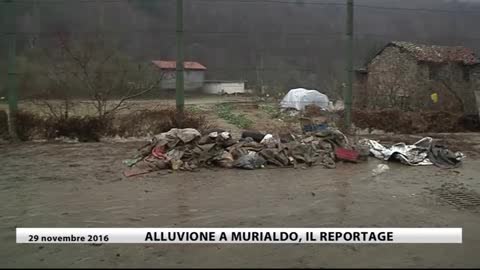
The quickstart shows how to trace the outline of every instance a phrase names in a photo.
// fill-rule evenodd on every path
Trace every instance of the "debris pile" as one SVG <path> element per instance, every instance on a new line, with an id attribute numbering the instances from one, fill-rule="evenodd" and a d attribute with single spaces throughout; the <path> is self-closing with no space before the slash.
<path id="1" fill-rule="evenodd" d="M 460 152 L 453 152 L 446 148 L 445 146 L 435 143 L 431 137 L 426 137 L 411 145 L 407 145 L 404 143 L 397 143 L 387 148 L 376 141 L 371 140 L 367 140 L 367 142 L 370 146 L 370 153 L 375 157 L 386 161 L 391 160 L 397 160 L 404 164 L 413 166 L 426 165 L 435 165 L 442 168 L 455 168 L 459 166 L 464 158 L 464 154 Z"/>
<path id="2" fill-rule="evenodd" d="M 429 137 L 423 139 L 412 145 L 398 143 L 391 146 L 385 146 L 376 141 L 366 139 L 351 141 L 340 131 L 334 125 L 333 114 L 312 104 L 305 106 L 305 111 L 302 116 L 298 118 L 303 134 L 299 135 L 290 133 L 266 134 L 254 131 L 244 131 L 239 139 L 233 138 L 231 133 L 222 129 L 212 130 L 202 133 L 192 128 L 179 129 L 175 128 L 155 136 L 145 145 L 138 150 L 138 154 L 132 158 L 124 161 L 129 168 L 123 174 L 128 177 L 161 170 L 182 171 L 193 171 L 202 167 L 216 167 L 255 170 L 266 166 L 291 167 L 296 168 L 300 163 L 304 166 L 322 165 L 323 167 L 332 169 L 336 167 L 336 161 L 357 162 L 367 159 L 370 155 L 386 161 L 397 161 L 409 165 L 434 165 L 444 168 L 454 168 L 460 165 L 464 156 L 461 152 L 452 152 Z M 379 175 L 389 170 L 387 165 L 383 165 L 374 170 L 373 175 Z"/>
<path id="3" fill-rule="evenodd" d="M 275 135 L 246 131 L 242 134 L 242 138 L 238 140 L 234 139 L 229 132 L 219 130 L 208 132 L 202 135 L 198 130 L 190 128 L 182 129 L 175 128 L 155 136 L 145 145 L 138 150 L 138 154 L 132 159 L 125 160 L 124 164 L 131 167 L 124 172 L 125 176 L 132 176 L 166 169 L 192 171 L 200 167 L 207 167 L 214 166 L 226 168 L 236 168 L 252 170 L 271 165 L 281 167 L 296 167 L 299 163 L 308 166 L 319 164 L 327 168 L 335 168 L 336 150 L 341 149 L 353 150 L 346 136 L 338 130 L 330 127 L 320 131 L 312 132 L 297 136 L 290 134 Z M 356 161 L 357 155 L 352 155 L 349 161 Z"/>

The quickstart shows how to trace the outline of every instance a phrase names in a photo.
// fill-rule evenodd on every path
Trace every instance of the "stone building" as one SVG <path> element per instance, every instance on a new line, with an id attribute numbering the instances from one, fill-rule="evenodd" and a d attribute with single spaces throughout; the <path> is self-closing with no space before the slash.
<path id="1" fill-rule="evenodd" d="M 408 42 L 390 42 L 368 62 L 365 68 L 356 70 L 356 77 L 354 93 L 354 101 L 357 108 L 379 109 L 384 108 L 398 108 L 406 110 L 444 110 L 460 112 L 478 117 L 478 108 L 476 96 L 480 94 L 480 62 L 471 49 L 463 47 L 432 46 L 415 44 Z M 438 97 L 436 102 L 434 96 Z"/>

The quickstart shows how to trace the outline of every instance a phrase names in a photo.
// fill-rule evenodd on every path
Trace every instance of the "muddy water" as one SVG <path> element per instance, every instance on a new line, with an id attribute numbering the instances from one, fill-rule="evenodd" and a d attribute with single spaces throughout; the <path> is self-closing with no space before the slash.
<path id="1" fill-rule="evenodd" d="M 194 173 L 158 173 L 127 179 L 122 176 L 122 160 L 132 156 L 141 143 L 93 144 L 29 144 L 0 146 L 0 158 L 2 165 L 0 180 L 1 209 L 0 214 L 0 266 L 23 267 L 298 267 L 480 267 L 480 212 L 472 210 L 458 209 L 441 201 L 429 190 L 441 187 L 445 183 L 461 183 L 470 189 L 480 192 L 480 160 L 467 160 L 461 169 L 446 171 L 431 167 L 408 167 L 390 163 L 390 170 L 374 178 L 370 173 L 380 162 L 372 159 L 366 164 L 340 164 L 335 171 L 317 167 L 306 169 L 266 169 L 254 171 L 207 169 Z M 427 227 L 444 226 L 464 228 L 464 245 L 208 245 L 126 245 L 114 244 L 97 246 L 81 245 L 15 245 L 15 227 L 165 227 L 355 227 L 359 226 L 382 227 Z"/>

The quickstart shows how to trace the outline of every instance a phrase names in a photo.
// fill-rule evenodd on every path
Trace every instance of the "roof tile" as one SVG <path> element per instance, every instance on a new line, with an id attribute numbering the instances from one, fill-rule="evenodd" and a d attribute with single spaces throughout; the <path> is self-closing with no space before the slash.
<path id="1" fill-rule="evenodd" d="M 415 44 L 410 42 L 398 41 L 394 41 L 389 44 L 406 50 L 411 53 L 420 61 L 436 63 L 458 62 L 462 63 L 466 65 L 472 65 L 480 63 L 473 50 L 465 47 L 457 46 L 447 46 L 427 45 Z"/>
<path id="2" fill-rule="evenodd" d="M 176 69 L 176 61 L 165 61 L 155 60 L 151 62 L 153 63 L 153 64 L 162 69 Z M 197 62 L 193 62 L 185 61 L 184 64 L 184 68 L 190 70 L 206 70 L 207 68 L 201 64 Z"/>

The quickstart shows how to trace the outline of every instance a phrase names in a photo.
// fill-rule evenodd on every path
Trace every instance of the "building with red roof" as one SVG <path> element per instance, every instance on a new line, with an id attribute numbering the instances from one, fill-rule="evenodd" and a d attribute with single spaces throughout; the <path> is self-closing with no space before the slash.
<path id="1" fill-rule="evenodd" d="M 197 62 L 185 61 L 184 64 L 184 88 L 186 91 L 199 90 L 203 87 L 205 79 L 205 75 L 207 68 L 203 65 Z M 160 75 L 162 79 L 161 84 L 162 89 L 176 89 L 176 61 L 171 61 L 155 60 L 151 63 L 160 69 Z"/>

